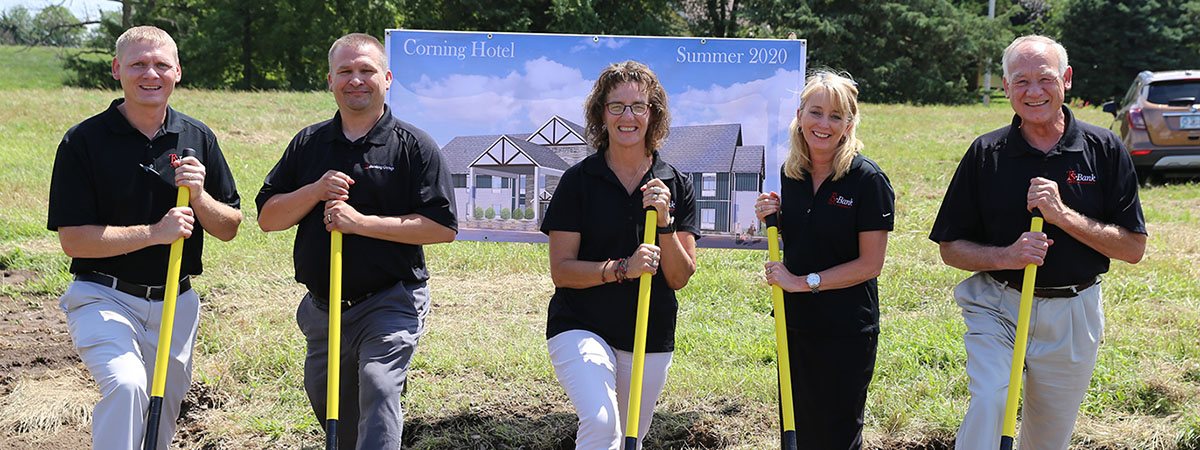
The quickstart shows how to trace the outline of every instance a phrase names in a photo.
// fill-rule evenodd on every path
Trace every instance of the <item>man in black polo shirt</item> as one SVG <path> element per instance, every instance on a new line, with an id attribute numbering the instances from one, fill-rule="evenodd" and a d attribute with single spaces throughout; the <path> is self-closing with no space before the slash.
<path id="1" fill-rule="evenodd" d="M 950 266 L 977 272 L 954 290 L 968 330 L 964 335 L 971 401 L 956 438 L 956 449 L 994 449 L 1000 440 L 1024 266 L 1039 265 L 1026 358 L 1026 382 L 1020 439 L 1021 449 L 1066 449 L 1080 405 L 1088 387 L 1103 332 L 1103 316 L 1099 275 L 1108 270 L 1110 257 L 1136 264 L 1144 255 L 1146 232 L 1132 162 L 1118 138 L 1110 131 L 1076 120 L 1062 101 L 1073 77 L 1064 48 L 1056 42 L 1043 36 L 1026 36 L 1015 39 L 1003 54 L 1005 92 L 1016 114 L 1011 125 L 978 137 L 963 158 L 948 189 L 929 238 L 939 243 L 943 261 Z M 1034 208 L 1045 217 L 1044 234 L 1027 231 Z"/>
<path id="2" fill-rule="evenodd" d="M 330 231 L 344 233 L 343 304 L 339 420 L 348 425 L 337 428 L 341 448 L 376 449 L 399 449 L 402 426 L 400 399 L 406 380 L 407 368 L 421 334 L 429 307 L 428 274 L 421 245 L 453 241 L 457 231 L 451 177 L 431 136 L 393 117 L 384 100 L 392 79 L 383 46 L 375 38 L 365 34 L 351 34 L 338 39 L 330 48 L 328 82 L 339 108 L 333 119 L 304 128 L 296 135 L 266 179 L 256 199 L 259 210 L 259 226 L 265 231 L 278 231 L 299 224 L 293 253 L 296 277 L 309 291 L 299 306 L 296 320 L 307 341 L 305 387 L 317 418 L 325 423 L 327 367 Z"/>
<path id="3" fill-rule="evenodd" d="M 103 393 L 93 412 L 92 436 L 95 448 L 141 448 L 150 382 L 154 370 L 170 244 L 181 237 L 185 239 L 158 446 L 165 449 L 171 441 L 182 400 L 190 385 L 191 357 L 199 316 L 199 301 L 188 276 L 200 274 L 204 230 L 226 242 L 235 236 L 241 220 L 239 197 L 233 179 L 212 131 L 202 123 L 170 108 L 167 101 L 181 75 L 176 45 L 168 34 L 155 27 L 137 27 L 126 31 L 117 41 L 111 73 L 121 82 L 124 97 L 113 101 L 107 110 L 69 129 L 58 147 L 50 186 L 48 228 L 57 231 L 63 251 L 72 258 L 70 270 L 76 277 L 60 300 L 76 349 Z M 177 186 L 188 186 L 190 207 L 175 208 Z M 195 156 L 184 156 L 184 149 L 195 150 Z"/>

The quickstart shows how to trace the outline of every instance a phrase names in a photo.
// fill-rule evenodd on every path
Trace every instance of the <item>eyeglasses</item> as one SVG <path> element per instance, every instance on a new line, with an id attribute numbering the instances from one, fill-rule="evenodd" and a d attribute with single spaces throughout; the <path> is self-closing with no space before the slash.
<path id="1" fill-rule="evenodd" d="M 612 102 L 605 105 L 609 114 L 615 115 L 622 115 L 626 109 L 630 110 L 635 116 L 642 116 L 648 113 L 651 105 L 647 103 L 638 102 L 630 105 L 626 105 L 619 102 Z"/>

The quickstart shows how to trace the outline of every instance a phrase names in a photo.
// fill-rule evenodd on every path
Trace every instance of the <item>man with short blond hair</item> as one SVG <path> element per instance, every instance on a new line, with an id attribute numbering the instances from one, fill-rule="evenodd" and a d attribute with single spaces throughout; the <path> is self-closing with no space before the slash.
<path id="1" fill-rule="evenodd" d="M 956 449 L 994 450 L 1000 444 L 1024 267 L 1038 264 L 1025 363 L 1025 388 L 1019 444 L 1021 449 L 1066 449 L 1093 370 L 1104 327 L 1099 275 L 1108 271 L 1111 257 L 1136 264 L 1145 253 L 1146 231 L 1132 161 L 1121 142 L 1111 131 L 1077 120 L 1064 102 L 1065 91 L 1070 89 L 1073 75 L 1064 47 L 1043 35 L 1017 38 L 1003 53 L 1004 89 L 1015 113 L 1011 125 L 976 138 L 963 158 L 946 193 L 929 238 L 939 243 L 942 260 L 952 267 L 975 272 L 953 291 L 966 325 L 965 342 L 970 403 L 956 438 Z M 1045 218 L 1044 232 L 1028 231 L 1034 209 Z"/>
<path id="2" fill-rule="evenodd" d="M 58 232 L 63 251 L 72 258 L 70 271 L 76 277 L 60 300 L 76 350 L 94 378 L 103 396 L 93 410 L 92 436 L 94 449 L 141 449 L 160 329 L 170 244 L 184 237 L 179 286 L 157 448 L 166 449 L 172 440 L 182 401 L 189 388 L 200 305 L 196 292 L 191 289 L 191 276 L 200 275 L 204 230 L 225 242 L 234 238 L 241 220 L 240 201 L 231 173 L 212 131 L 206 125 L 169 107 L 167 102 L 182 74 L 174 41 L 162 29 L 136 26 L 119 37 L 111 75 L 121 83 L 124 97 L 113 101 L 107 110 L 69 129 L 58 146 L 50 188 L 47 228 Z M 189 187 L 189 207 L 175 207 L 177 187 Z"/>
<path id="3" fill-rule="evenodd" d="M 278 231 L 298 225 L 294 252 L 295 278 L 309 289 L 297 310 L 297 322 L 308 343 L 303 382 L 316 418 L 325 424 L 328 350 L 330 231 L 343 232 L 342 333 L 338 441 L 341 449 L 399 450 L 402 431 L 401 395 L 407 382 L 408 365 L 425 330 L 425 320 L 430 304 L 427 270 L 422 245 L 452 241 L 458 232 L 450 173 L 430 135 L 394 117 L 384 101 L 392 80 L 382 45 L 370 35 L 352 34 L 339 39 L 331 46 L 328 85 L 339 107 L 333 119 L 304 128 L 295 136 L 265 180 L 256 199 L 261 230 Z"/>

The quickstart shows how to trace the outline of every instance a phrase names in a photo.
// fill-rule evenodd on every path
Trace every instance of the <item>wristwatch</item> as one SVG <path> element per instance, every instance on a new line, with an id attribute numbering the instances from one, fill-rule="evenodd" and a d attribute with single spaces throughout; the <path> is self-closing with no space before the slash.
<path id="1" fill-rule="evenodd" d="M 812 292 L 814 294 L 818 293 L 821 281 L 821 277 L 815 272 L 807 275 L 806 277 L 806 281 Z"/>
<path id="2" fill-rule="evenodd" d="M 669 222 L 667 226 L 660 226 L 656 227 L 657 234 L 671 234 L 676 232 L 675 222 L 674 221 L 674 217 L 670 217 Z"/>

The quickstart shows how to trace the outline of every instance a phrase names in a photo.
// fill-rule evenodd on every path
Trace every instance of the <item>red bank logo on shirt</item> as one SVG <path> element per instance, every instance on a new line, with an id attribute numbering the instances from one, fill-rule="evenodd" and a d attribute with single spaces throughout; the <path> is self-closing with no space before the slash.
<path id="1" fill-rule="evenodd" d="M 1071 170 L 1067 170 L 1067 182 L 1071 184 L 1096 184 L 1096 174 L 1084 174 Z"/>
<path id="2" fill-rule="evenodd" d="M 844 208 L 852 208 L 854 199 L 848 199 L 834 192 L 829 199 L 828 204 L 838 206 Z"/>

